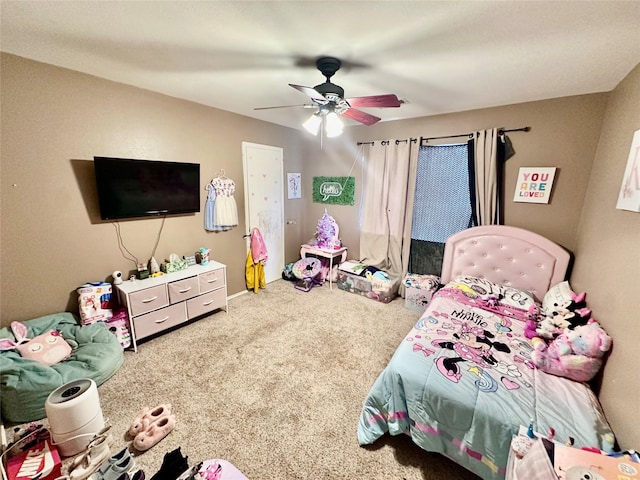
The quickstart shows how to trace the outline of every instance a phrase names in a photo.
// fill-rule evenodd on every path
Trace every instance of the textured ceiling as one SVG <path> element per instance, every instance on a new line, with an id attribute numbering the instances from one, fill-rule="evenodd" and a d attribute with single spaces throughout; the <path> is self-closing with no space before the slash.
<path id="1" fill-rule="evenodd" d="M 318 56 L 328 55 L 340 58 L 344 65 L 331 80 L 345 89 L 347 97 L 394 93 L 406 102 L 400 108 L 362 109 L 387 121 L 611 90 L 640 62 L 640 1 L 630 1 L 362 1 L 1 1 L 0 6 L 0 47 L 2 51 L 282 125 L 298 128 L 310 112 L 300 107 L 254 111 L 254 107 L 307 104 L 307 97 L 287 84 L 314 86 L 325 80 L 313 63 Z"/>

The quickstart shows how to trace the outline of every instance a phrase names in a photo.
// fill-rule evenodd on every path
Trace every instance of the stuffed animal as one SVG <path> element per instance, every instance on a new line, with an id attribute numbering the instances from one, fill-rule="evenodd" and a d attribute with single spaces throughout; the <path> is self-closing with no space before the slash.
<path id="1" fill-rule="evenodd" d="M 10 325 L 16 340 L 15 342 L 7 337 L 0 340 L 0 350 L 11 350 L 15 349 L 22 357 L 37 361 L 45 365 L 51 366 L 63 360 L 70 356 L 72 352 L 72 348 L 65 340 L 62 336 L 59 331 L 52 329 L 29 340 L 27 326 L 20 322 L 14 321 Z"/>
<path id="2" fill-rule="evenodd" d="M 591 315 L 591 310 L 586 305 L 586 291 L 578 294 L 570 290 L 569 294 L 570 298 L 562 302 L 553 304 L 551 308 L 544 312 L 547 318 L 551 317 L 551 323 L 562 329 L 567 328 L 574 328 L 579 325 L 583 325 L 587 323 Z"/>
<path id="3" fill-rule="evenodd" d="M 587 323 L 591 316 L 591 311 L 586 305 L 586 293 L 584 292 L 577 294 L 573 291 L 569 291 L 569 296 L 566 300 L 553 302 L 555 303 L 548 305 L 543 311 L 544 315 L 535 326 L 529 321 L 525 327 L 525 335 L 528 338 L 541 337 L 545 339 L 552 340 L 559 336 L 567 328 L 572 329 Z"/>
<path id="4" fill-rule="evenodd" d="M 566 328 L 563 333 L 547 345 L 544 341 L 534 342 L 534 349 L 531 354 L 531 358 L 534 364 L 544 372 L 582 382 L 590 381 L 601 368 L 604 354 L 611 348 L 612 340 L 595 320 L 591 320 L 585 325 L 578 326 L 573 329 Z"/>

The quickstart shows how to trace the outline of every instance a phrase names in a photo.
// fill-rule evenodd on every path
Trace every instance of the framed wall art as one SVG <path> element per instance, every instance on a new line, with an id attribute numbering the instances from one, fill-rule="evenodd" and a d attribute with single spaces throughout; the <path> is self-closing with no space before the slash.
<path id="1" fill-rule="evenodd" d="M 640 212 L 640 130 L 636 130 L 634 134 L 619 194 L 616 207 L 618 209 L 636 212 Z"/>
<path id="2" fill-rule="evenodd" d="M 287 173 L 288 197 L 288 199 L 297 199 L 301 198 L 301 173 Z"/>
<path id="3" fill-rule="evenodd" d="M 542 203 L 548 203 L 550 198 L 552 188 L 556 170 L 556 167 L 520 167 L 514 195 L 513 202 Z"/>

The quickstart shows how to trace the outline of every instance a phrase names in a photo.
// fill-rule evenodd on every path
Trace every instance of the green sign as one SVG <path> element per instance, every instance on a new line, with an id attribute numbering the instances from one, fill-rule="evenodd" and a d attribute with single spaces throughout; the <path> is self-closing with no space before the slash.
<path id="1" fill-rule="evenodd" d="M 313 177 L 313 202 L 317 203 L 339 205 L 354 205 L 355 191 L 355 177 Z"/>

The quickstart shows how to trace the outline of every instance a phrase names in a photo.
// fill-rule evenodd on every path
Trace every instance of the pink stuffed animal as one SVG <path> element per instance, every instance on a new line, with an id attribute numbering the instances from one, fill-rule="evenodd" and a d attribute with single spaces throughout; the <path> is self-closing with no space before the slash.
<path id="1" fill-rule="evenodd" d="M 543 342 L 535 342 L 531 357 L 535 365 L 547 373 L 568 378 L 576 381 L 583 382 L 591 380 L 601 368 L 604 354 L 611 348 L 612 340 L 594 319 L 585 325 L 578 326 L 573 329 L 566 328 L 563 333 L 547 345 Z"/>
<path id="2" fill-rule="evenodd" d="M 50 330 L 31 339 L 27 338 L 28 331 L 26 325 L 15 321 L 10 324 L 17 342 L 15 342 L 7 338 L 0 339 L 0 350 L 10 350 L 14 349 L 18 351 L 22 357 L 37 361 L 45 365 L 50 366 L 63 360 L 70 356 L 72 352 L 72 348 L 64 339 L 57 330 Z"/>

